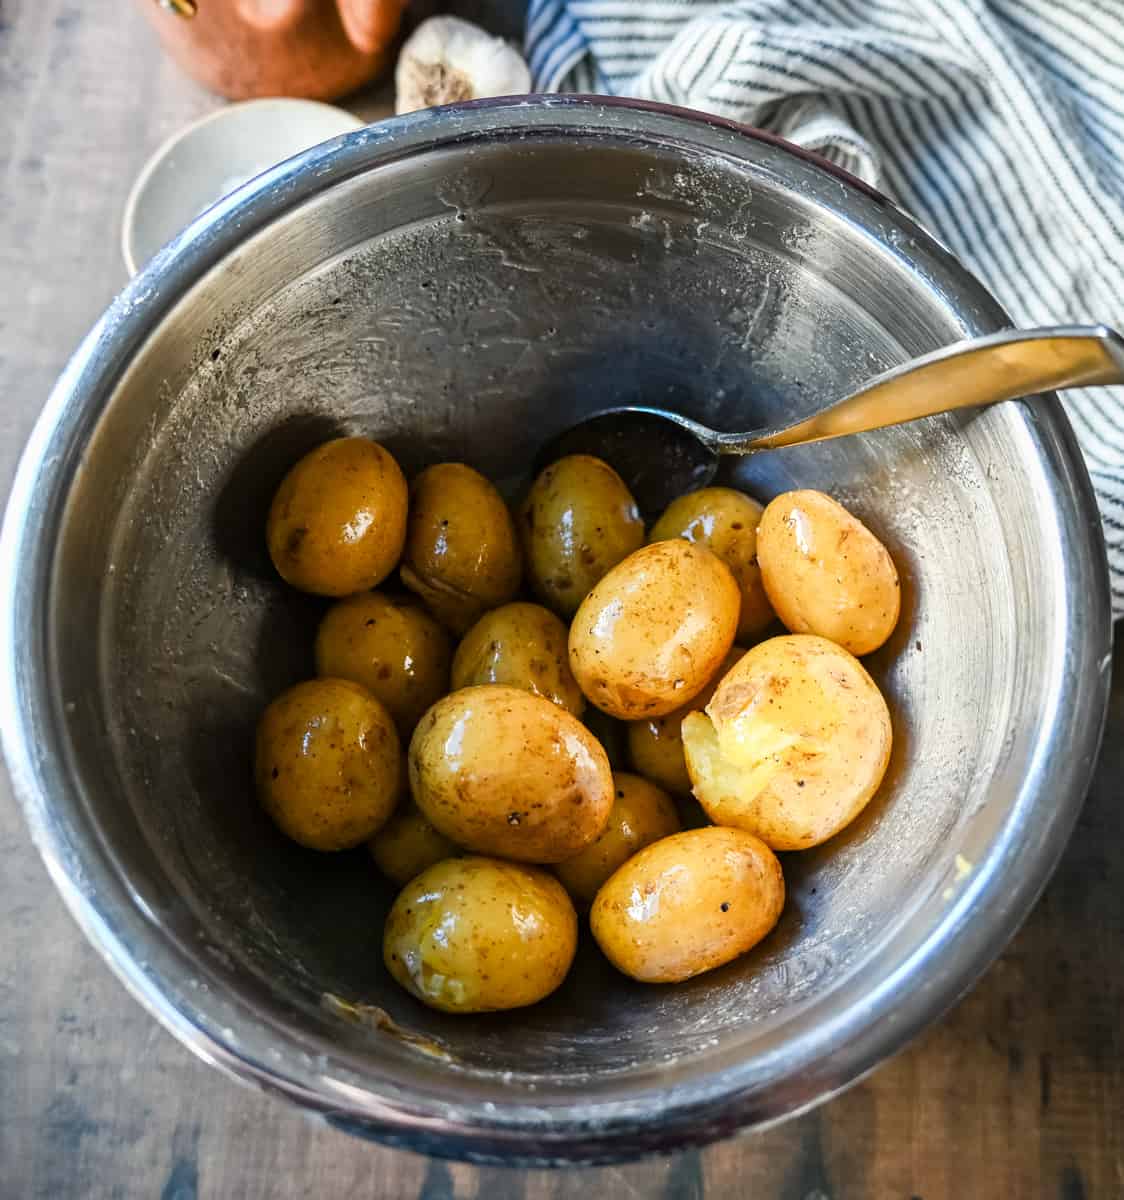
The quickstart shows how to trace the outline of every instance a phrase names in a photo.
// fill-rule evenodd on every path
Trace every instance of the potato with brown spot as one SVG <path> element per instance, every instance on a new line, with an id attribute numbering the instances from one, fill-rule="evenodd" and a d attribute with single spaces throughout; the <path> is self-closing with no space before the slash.
<path id="1" fill-rule="evenodd" d="M 675 806 L 668 794 L 645 779 L 631 773 L 617 772 L 613 777 L 615 796 L 608 823 L 598 839 L 574 856 L 556 865 L 555 872 L 572 897 L 584 905 L 590 904 L 601 887 L 614 872 L 643 847 L 680 830 L 680 823 Z"/>
<path id="2" fill-rule="evenodd" d="M 768 627 L 776 617 L 764 588 L 757 559 L 757 528 L 763 509 L 759 503 L 740 491 L 725 487 L 708 487 L 681 496 L 670 504 L 650 531 L 648 540 L 652 542 L 677 537 L 705 546 L 720 557 L 732 571 L 741 593 L 741 600 L 736 638 L 746 643 Z"/>
<path id="3" fill-rule="evenodd" d="M 255 772 L 257 790 L 264 809 L 286 835 L 308 848 L 325 851 L 344 850 L 361 844 L 373 836 L 390 817 L 402 792 L 404 774 L 400 744 L 392 719 L 383 705 L 358 684 L 338 679 L 320 679 L 295 685 L 272 702 L 262 717 L 257 730 Z"/>
<path id="4" fill-rule="evenodd" d="M 387 450 L 368 438 L 352 437 L 329 441 L 301 459 L 283 480 L 273 500 L 267 523 L 267 540 L 270 557 L 283 580 L 303 591 L 330 597 L 342 597 L 373 588 L 395 569 L 402 552 L 407 519 L 407 485 L 399 466 Z"/>
<path id="5" fill-rule="evenodd" d="M 635 771 L 677 797 L 691 794 L 691 782 L 687 770 L 681 734 L 682 720 L 690 713 L 704 709 L 724 676 L 740 659 L 745 651 L 735 645 L 704 688 L 686 704 L 662 716 L 628 723 L 626 727 L 630 760 Z"/>
<path id="6" fill-rule="evenodd" d="M 571 617 L 590 590 L 608 571 L 644 543 L 644 525 L 633 496 L 621 478 L 606 462 L 589 455 L 570 455 L 551 464 L 539 474 L 520 510 L 520 527 L 529 579 L 535 592 L 544 603 L 565 617 Z"/>
<path id="7" fill-rule="evenodd" d="M 757 838 L 741 830 L 710 827 L 678 833 L 647 846 L 615 872 L 597 894 L 590 915 L 591 930 L 601 949 L 617 969 L 643 983 L 679 982 L 724 964 L 751 949 L 775 927 L 784 906 L 785 890 L 780 864 L 770 849 Z"/>
<path id="8" fill-rule="evenodd" d="M 560 883 L 544 870 L 485 857 L 468 856 L 437 863 L 408 883 L 396 899 L 387 918 L 383 936 L 383 958 L 388 971 L 399 984 L 431 1008 L 453 1013 L 476 1013 L 520 1008 L 545 998 L 562 983 L 572 963 L 577 943 L 577 919 L 572 903 Z"/>
<path id="9" fill-rule="evenodd" d="M 402 583 L 421 598 L 429 610 L 442 624 L 460 636 L 486 611 L 511 601 L 520 586 L 522 570 L 521 554 L 513 518 L 493 483 L 464 463 L 441 463 L 423 470 L 411 484 L 409 516 L 401 570 Z"/>
<path id="10" fill-rule="evenodd" d="M 628 720 L 660 716 L 679 708 L 702 690 L 732 646 L 740 608 L 740 591 L 729 568 L 709 550 L 678 538 L 643 546 L 611 570 L 586 597 L 572 622 L 569 641 L 570 666 L 583 692 L 594 705 L 613 716 Z"/>
<path id="11" fill-rule="evenodd" d="M 521 861 L 551 863 L 567 859 L 595 840 L 605 827 L 613 802 L 612 776 L 604 750 L 579 720 L 559 706 L 530 692 L 504 685 L 483 685 L 454 692 L 433 706 L 415 729 L 408 755 L 410 789 L 418 807 L 437 830 L 468 850 Z"/>
<path id="12" fill-rule="evenodd" d="M 826 637 L 858 657 L 881 647 L 892 634 L 900 615 L 901 587 L 895 564 L 883 543 L 842 505 L 820 491 L 804 490 L 785 493 L 775 498 L 764 511 L 759 525 L 757 552 L 765 589 L 778 616 L 791 632 Z"/>
<path id="13" fill-rule="evenodd" d="M 452 690 L 483 684 L 504 684 L 521 688 L 552 701 L 578 717 L 585 708 L 585 700 L 568 666 L 568 629 L 555 614 L 540 605 L 523 602 L 514 602 L 488 612 L 467 632 L 457 648 L 452 667 Z"/>
<path id="14" fill-rule="evenodd" d="M 390 710 L 402 738 L 408 738 L 424 711 L 448 691 L 452 650 L 447 632 L 414 601 L 370 591 L 341 601 L 330 608 L 320 624 L 314 647 L 318 676 L 349 679 L 363 686 Z"/>
<path id="15" fill-rule="evenodd" d="M 384 826 L 368 843 L 369 852 L 382 873 L 401 886 L 431 866 L 457 854 L 457 846 L 435 830 L 412 801 L 407 799 L 395 812 Z"/>
<path id="16" fill-rule="evenodd" d="M 876 793 L 890 760 L 892 733 L 889 710 L 878 687 L 855 657 L 827 639 L 808 635 L 788 635 L 768 640 L 751 649 L 722 681 L 705 710 L 686 717 L 681 728 L 687 764 L 696 797 L 715 824 L 736 827 L 755 834 L 775 850 L 800 850 L 823 843 L 853 821 Z"/>

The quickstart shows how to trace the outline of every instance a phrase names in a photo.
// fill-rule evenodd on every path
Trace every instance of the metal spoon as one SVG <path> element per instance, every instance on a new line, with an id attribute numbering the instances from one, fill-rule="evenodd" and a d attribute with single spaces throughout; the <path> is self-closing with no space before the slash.
<path id="1" fill-rule="evenodd" d="M 676 496 L 709 484 L 723 455 L 746 455 L 757 451 L 804 444 L 869 431 L 956 409 L 984 406 L 1064 388 L 1124 383 L 1124 338 L 1105 326 L 1061 326 L 1022 331 L 1010 330 L 953 344 L 878 375 L 856 391 L 789 425 L 740 433 L 721 433 L 680 414 L 636 405 L 601 411 L 556 437 L 538 454 L 538 468 L 571 453 L 589 453 L 608 461 L 626 481 L 644 512 L 658 512 Z"/>

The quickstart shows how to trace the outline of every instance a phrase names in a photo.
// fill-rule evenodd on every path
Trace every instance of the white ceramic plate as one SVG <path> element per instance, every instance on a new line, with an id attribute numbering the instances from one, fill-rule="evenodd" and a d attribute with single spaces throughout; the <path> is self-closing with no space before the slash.
<path id="1" fill-rule="evenodd" d="M 277 98 L 247 101 L 226 106 L 175 133 L 149 159 L 130 191 L 123 218 L 122 251 L 130 276 L 197 216 L 243 183 L 285 159 L 340 134 L 361 127 L 363 122 L 344 110 L 317 101 Z"/>

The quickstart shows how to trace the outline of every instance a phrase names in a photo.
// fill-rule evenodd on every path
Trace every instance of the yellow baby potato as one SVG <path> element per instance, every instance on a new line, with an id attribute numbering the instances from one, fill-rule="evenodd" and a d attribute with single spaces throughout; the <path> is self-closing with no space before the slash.
<path id="1" fill-rule="evenodd" d="M 745 652 L 740 647 L 734 646 L 703 690 L 685 705 L 661 716 L 627 724 L 629 752 L 633 768 L 646 778 L 670 792 L 680 796 L 691 793 L 691 784 L 686 765 L 681 734 L 682 721 L 688 713 L 703 710 L 724 676 L 740 659 Z"/>
<path id="2" fill-rule="evenodd" d="M 777 851 L 814 847 L 840 831 L 859 814 L 878 789 L 890 758 L 892 735 L 889 711 L 880 690 L 855 657 L 832 642 L 812 635 L 788 635 L 767 640 L 752 648 L 722 681 L 704 711 L 686 716 L 681 733 L 695 795 L 714 823 L 752 832 Z"/>
<path id="3" fill-rule="evenodd" d="M 755 946 L 777 923 L 784 904 L 785 890 L 780 864 L 770 849 L 759 839 L 743 831 L 712 826 L 682 832 L 653 843 L 628 860 L 599 890 L 590 914 L 591 929 L 603 953 L 620 971 L 642 982 L 661 983 L 681 981 L 727 963 Z"/>
<path id="4" fill-rule="evenodd" d="M 708 487 L 683 495 L 671 503 L 650 531 L 648 541 L 656 541 L 680 537 L 707 547 L 720 557 L 732 571 L 741 593 L 741 603 L 736 638 L 745 642 L 765 629 L 774 619 L 774 612 L 765 591 L 757 558 L 757 528 L 763 509 L 759 503 L 740 491 L 725 487 Z"/>
<path id="5" fill-rule="evenodd" d="M 553 992 L 564 979 L 575 955 L 578 919 L 563 886 L 546 871 L 491 858 L 471 856 L 446 860 L 428 868 L 404 887 L 392 906 L 384 928 L 383 959 L 395 981 L 430 1007 L 451 1013 L 472 1013 L 511 1009 L 533 1004 Z"/>
<path id="6" fill-rule="evenodd" d="M 611 715 L 628 720 L 660 716 L 682 706 L 704 688 L 730 649 L 737 626 L 741 596 L 730 569 L 711 551 L 685 540 L 675 539 L 646 545 L 622 561 L 599 582 L 582 603 L 572 622 L 569 641 L 570 668 L 590 702 Z"/>
<path id="7" fill-rule="evenodd" d="M 549 606 L 566 617 L 572 616 L 588 592 L 610 569 L 644 543 L 644 527 L 637 505 L 626 485 L 607 463 L 588 455 L 570 455 L 551 464 L 538 475 L 520 511 L 520 527 L 529 578 L 536 594 Z"/>
<path id="8" fill-rule="evenodd" d="M 455 844 L 436 831 L 411 801 L 406 801 L 394 814 L 377 834 L 368 843 L 369 850 L 380 871 L 397 884 L 403 885 L 429 867 L 458 853 Z"/>
<path id="9" fill-rule="evenodd" d="M 370 591 L 341 601 L 328 610 L 320 625 L 315 646 L 317 673 L 322 677 L 349 679 L 362 685 L 388 708 L 403 738 L 408 738 L 424 711 L 449 690 L 451 648 L 447 632 L 415 602 Z"/>
<path id="10" fill-rule="evenodd" d="M 666 792 L 637 775 L 619 772 L 614 774 L 615 797 L 607 826 L 597 840 L 576 855 L 556 865 L 555 872 L 573 898 L 588 905 L 607 879 L 642 847 L 679 831 L 680 823 L 675 806 Z"/>
<path id="11" fill-rule="evenodd" d="M 757 553 L 766 592 L 779 618 L 790 631 L 827 637 L 855 655 L 864 655 L 877 649 L 889 638 L 899 618 L 901 593 L 898 572 L 886 548 L 866 526 L 829 496 L 817 491 L 805 490 L 785 493 L 775 498 L 764 511 L 758 529 Z"/>
<path id="12" fill-rule="evenodd" d="M 452 686 L 454 690 L 481 684 L 505 684 L 526 689 L 559 705 L 579 717 L 585 706 L 585 700 L 570 670 L 567 651 L 568 629 L 553 612 L 535 603 L 514 602 L 488 612 L 466 633 L 456 651 L 452 668 Z"/>
<path id="13" fill-rule="evenodd" d="M 283 480 L 273 500 L 267 523 L 267 539 L 270 556 L 280 575 L 295 588 L 319 595 L 339 597 L 370 589 L 383 580 L 397 565 L 405 539 L 407 508 L 407 485 L 399 466 L 387 450 L 367 438 L 353 437 L 329 441 L 301 459 Z"/>
<path id="14" fill-rule="evenodd" d="M 455 691 L 432 707 L 416 728 L 408 753 L 410 789 L 419 809 L 438 831 L 468 850 L 522 861 L 552 863 L 568 858 L 598 838 L 607 823 L 613 800 L 612 776 L 604 749 L 578 719 L 554 703 L 522 689 L 501 685 L 484 685 Z"/>
<path id="15" fill-rule="evenodd" d="M 264 809 L 287 836 L 312 850 L 333 851 L 356 847 L 371 838 L 391 816 L 402 790 L 403 775 L 401 747 L 392 719 L 383 705 L 359 685 L 344 680 L 320 679 L 295 685 L 272 702 L 262 717 L 257 730 L 255 776 L 258 793 Z"/>
<path id="16" fill-rule="evenodd" d="M 411 484 L 409 516 L 401 572 L 403 583 L 420 597 L 440 622 L 457 634 L 462 634 L 487 610 L 506 603 L 514 597 L 521 580 L 521 554 L 513 519 L 504 501 L 493 484 L 473 468 L 461 463 L 442 463 L 424 470 Z"/>

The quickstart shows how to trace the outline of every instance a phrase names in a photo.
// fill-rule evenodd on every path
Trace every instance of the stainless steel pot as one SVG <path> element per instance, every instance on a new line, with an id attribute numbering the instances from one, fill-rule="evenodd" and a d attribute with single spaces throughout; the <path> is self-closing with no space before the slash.
<path id="1" fill-rule="evenodd" d="M 915 353 L 1005 324 L 997 304 L 938 244 L 878 194 L 775 139 L 695 114 L 630 103 L 558 98 L 488 103 L 385 122 L 314 150 L 258 179 L 203 217 L 138 276 L 93 330 L 61 378 L 26 451 L 3 528 L 3 747 L 37 844 L 77 920 L 130 990 L 191 1049 L 235 1076 L 294 1099 L 349 1130 L 429 1152 L 478 1160 L 596 1162 L 704 1141 L 793 1112 L 844 1087 L 943 1012 L 998 953 L 1047 881 L 1080 807 L 1098 744 L 1108 687 L 1109 591 L 1096 511 L 1075 442 L 1056 402 L 1002 408 L 754 458 L 730 477 L 762 497 L 794 483 L 830 489 L 890 543 L 905 578 L 904 621 L 873 667 L 892 698 L 898 742 L 886 788 L 857 826 L 819 850 L 785 860 L 791 895 L 780 928 L 752 955 L 679 988 L 634 986 L 587 949 L 559 994 L 525 1012 L 458 1020 L 424 1010 L 390 983 L 379 962 L 380 921 L 389 897 L 363 855 L 316 856 L 284 843 L 257 811 L 249 771 L 252 726 L 268 696 L 305 674 L 318 603 L 287 593 L 267 566 L 262 535 L 265 505 L 282 472 L 310 445 L 344 430 L 384 439 L 408 467 L 456 456 L 517 487 L 537 444 L 578 416 L 610 403 L 657 400 L 729 429 L 773 422 Z"/>

